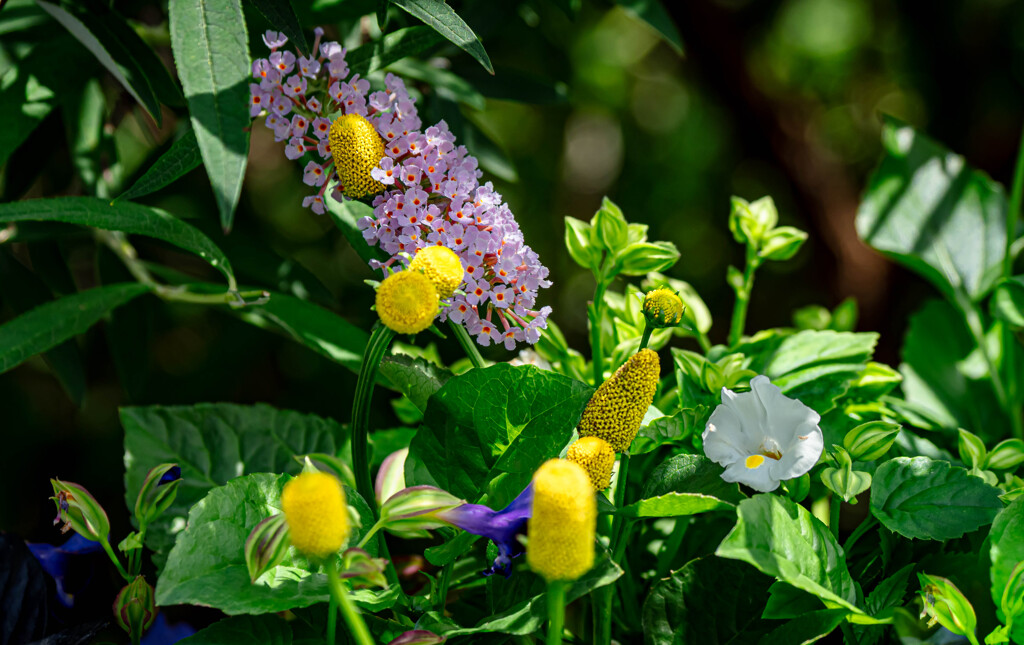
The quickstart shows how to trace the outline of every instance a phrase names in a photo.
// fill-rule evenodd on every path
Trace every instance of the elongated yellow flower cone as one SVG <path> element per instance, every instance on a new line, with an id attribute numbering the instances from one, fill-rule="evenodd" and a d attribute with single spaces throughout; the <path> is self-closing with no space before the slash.
<path id="1" fill-rule="evenodd" d="M 595 492 L 587 473 L 575 463 L 560 459 L 551 459 L 540 467 L 533 478 L 532 514 L 528 527 L 527 562 L 532 569 L 548 581 L 571 581 L 577 579 L 592 568 L 594 561 L 594 546 L 597 512 Z"/>
<path id="2" fill-rule="evenodd" d="M 385 155 L 384 142 L 374 127 L 365 117 L 355 114 L 346 114 L 335 120 L 331 125 L 328 137 L 332 155 L 344 194 L 351 198 L 359 198 L 381 192 L 385 187 L 371 177 L 371 172 L 380 162 Z"/>
<path id="3" fill-rule="evenodd" d="M 609 487 L 611 474 L 615 459 L 615 452 L 605 440 L 597 437 L 584 437 L 573 443 L 567 451 L 566 459 L 582 467 L 590 479 L 595 491 L 602 491 Z"/>
<path id="4" fill-rule="evenodd" d="M 658 383 L 660 364 L 657 353 L 649 349 L 644 349 L 633 356 L 599 387 L 587 405 L 577 428 L 581 437 L 594 436 L 606 440 L 617 453 L 627 451 L 638 431 L 643 418 L 652 402 Z"/>
<path id="5" fill-rule="evenodd" d="M 291 542 L 299 551 L 308 555 L 323 558 L 337 552 L 345 545 L 350 533 L 348 510 L 342 486 L 337 478 L 327 473 L 313 472 L 300 474 L 285 485 L 281 499 L 282 507 L 289 529 Z"/>
<path id="6" fill-rule="evenodd" d="M 405 270 L 388 276 L 380 285 L 376 294 L 376 310 L 382 322 L 397 333 L 415 334 L 429 327 L 439 310 L 439 297 L 435 286 L 427 276 L 417 271 Z"/>
<path id="7" fill-rule="evenodd" d="M 658 288 L 647 293 L 644 299 L 642 309 L 644 316 L 651 325 L 656 328 L 674 327 L 681 322 L 684 309 L 682 301 L 676 292 L 666 288 Z"/>
<path id="8" fill-rule="evenodd" d="M 437 290 L 440 298 L 445 299 L 450 298 L 463 281 L 465 270 L 461 260 L 456 253 L 446 246 L 429 246 L 421 249 L 416 253 L 409 268 L 412 270 L 421 272 L 429 278 Z"/>

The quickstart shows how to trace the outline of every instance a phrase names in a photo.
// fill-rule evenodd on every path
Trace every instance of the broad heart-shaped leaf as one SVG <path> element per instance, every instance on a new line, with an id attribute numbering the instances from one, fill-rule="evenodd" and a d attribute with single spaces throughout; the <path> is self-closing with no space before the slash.
<path id="1" fill-rule="evenodd" d="M 669 577 L 654 583 L 643 605 L 642 618 L 645 642 L 654 645 L 676 645 L 681 644 L 720 645 L 756 642 L 757 637 L 771 629 L 772 623 L 761 619 L 771 579 L 745 563 L 708 556 L 692 560 Z"/>
<path id="2" fill-rule="evenodd" d="M 867 243 L 927 278 L 949 297 L 961 288 L 974 300 L 980 299 L 999 277 L 1006 248 L 1006 200 L 1002 188 L 986 175 L 968 166 L 964 159 L 895 119 L 887 118 L 883 127 L 882 140 L 886 155 L 872 176 L 858 212 L 856 223 L 859 235 Z"/>
<path id="3" fill-rule="evenodd" d="M 991 523 L 1003 506 L 999 498 L 1000 490 L 984 482 L 981 478 L 970 476 L 967 470 L 944 461 L 937 461 L 924 457 L 899 457 L 884 462 L 875 472 L 871 489 L 870 510 L 886 528 L 909 538 L 949 540 Z"/>
<path id="4" fill-rule="evenodd" d="M 663 462 L 647 476 L 642 495 L 643 499 L 674 493 L 697 493 L 714 497 L 728 502 L 737 503 L 746 497 L 740 492 L 738 484 L 724 481 L 721 476 L 725 469 L 703 455 L 680 454 L 672 457 Z"/>
<path id="5" fill-rule="evenodd" d="M 473 31 L 457 13 L 442 0 L 390 0 L 395 4 L 410 14 L 421 20 L 447 39 L 468 53 L 482 65 L 490 74 L 494 74 L 493 66 L 483 46 Z"/>
<path id="6" fill-rule="evenodd" d="M 786 498 L 771 494 L 759 494 L 739 503 L 737 524 L 718 547 L 716 556 L 749 562 L 763 572 L 819 597 L 830 607 L 843 607 L 858 613 L 863 613 L 856 605 L 856 589 L 848 570 L 844 553 L 827 527 L 805 509 Z"/>
<path id="7" fill-rule="evenodd" d="M 346 53 L 346 60 L 352 73 L 357 73 L 363 76 L 388 66 L 406 57 L 419 55 L 434 49 L 445 40 L 437 31 L 427 26 L 420 25 L 397 30 L 385 35 L 381 39 L 363 45 Z"/>
<path id="8" fill-rule="evenodd" d="M 412 441 L 406 464 L 406 478 L 409 485 L 435 485 L 465 499 L 476 500 L 486 492 L 488 505 L 499 509 L 519 494 L 529 482 L 534 472 L 545 460 L 556 457 L 568 442 L 586 404 L 594 390 L 584 383 L 534 367 L 498 364 L 484 369 L 475 369 L 450 379 L 429 401 L 422 425 Z"/>
<path id="9" fill-rule="evenodd" d="M 168 7 L 172 47 L 177 68 L 187 99 L 191 120 L 218 206 L 221 224 L 225 231 L 230 230 L 246 168 L 249 144 L 248 84 L 251 79 L 248 39 L 240 0 L 170 0 Z"/>
<path id="10" fill-rule="evenodd" d="M 168 185 L 197 167 L 201 164 L 202 160 L 194 130 L 188 127 L 183 135 L 173 143 L 169 149 L 154 162 L 152 166 L 127 190 L 113 201 L 129 200 L 152 193 Z"/>
<path id="11" fill-rule="evenodd" d="M 0 373 L 6 372 L 36 354 L 44 352 L 85 331 L 111 310 L 148 291 L 148 287 L 137 283 L 126 283 L 99 287 L 68 296 L 43 304 L 0 326 Z"/>
<path id="12" fill-rule="evenodd" d="M 445 369 L 423 359 L 402 355 L 396 355 L 383 358 L 380 367 L 381 373 L 403 393 L 407 396 L 422 413 L 426 411 L 429 398 L 439 390 L 453 375 L 449 370 Z"/>
<path id="13" fill-rule="evenodd" d="M 291 645 L 293 641 L 292 627 L 284 618 L 272 615 L 241 615 L 223 619 L 178 642 L 181 645 L 250 645 L 255 642 L 264 645 Z"/>
<path id="14" fill-rule="evenodd" d="M 191 507 L 212 489 L 246 473 L 263 472 L 296 474 L 302 469 L 293 456 L 314 453 L 336 454 L 347 437 L 347 430 L 331 420 L 287 410 L 280 410 L 261 404 L 250 406 L 222 403 L 204 403 L 191 406 L 125 407 L 119 412 L 125 432 L 125 487 L 127 508 L 134 508 L 136 498 L 148 471 L 160 463 L 177 463 L 181 468 L 183 478 L 173 505 L 147 530 L 147 545 L 159 553 L 167 553 L 174 541 L 174 532 Z"/>
<path id="15" fill-rule="evenodd" d="M 131 52 L 121 42 L 107 23 L 124 20 L 112 12 L 104 11 L 102 18 L 90 10 L 72 11 L 57 5 L 37 0 L 37 4 L 48 13 L 90 51 L 103 66 L 144 108 L 159 126 L 162 122 L 160 104 L 142 68 L 135 55 L 148 49 L 150 55 L 156 56 L 148 47 Z M 121 36 L 128 33 L 136 39 L 140 38 L 132 30 L 119 30 Z"/>
<path id="16" fill-rule="evenodd" d="M 128 202 L 111 205 L 103 200 L 91 197 L 60 197 L 56 198 L 24 200 L 0 205 L 0 223 L 31 221 L 55 221 L 156 238 L 198 255 L 223 274 L 228 280 L 230 289 L 235 290 L 235 278 L 229 261 L 220 249 L 207 237 L 196 228 L 164 211 Z"/>
<path id="17" fill-rule="evenodd" d="M 761 333 L 735 348 L 750 358 L 749 369 L 765 375 L 789 397 L 797 399 L 820 414 L 824 414 L 834 406 L 834 402 L 848 389 L 851 383 L 865 368 L 873 353 L 878 337 L 878 333 L 865 333 L 807 330 L 792 334 L 774 330 Z"/>
<path id="18" fill-rule="evenodd" d="M 621 509 L 620 514 L 629 517 L 675 517 L 692 515 L 714 510 L 734 509 L 735 505 L 712 496 L 695 493 L 679 493 L 671 492 L 663 495 L 640 500 Z"/>
<path id="19" fill-rule="evenodd" d="M 1000 512 L 993 523 L 989 536 L 991 545 L 990 556 L 992 564 L 990 571 L 991 581 L 991 594 L 996 607 L 1000 607 L 1002 596 L 1014 567 L 1024 559 L 1024 497 L 1020 497 Z"/>
<path id="20" fill-rule="evenodd" d="M 252 529 L 261 521 L 280 511 L 280 493 L 290 476 L 267 473 L 258 473 L 235 478 L 225 485 L 213 489 L 189 511 L 187 526 L 177 537 L 156 585 L 156 605 L 192 604 L 213 607 L 230 615 L 272 613 L 329 601 L 327 576 L 291 547 L 281 563 L 251 584 L 244 556 L 244 543 Z M 393 590 L 376 591 L 363 590 L 353 594 L 353 600 L 375 611 L 387 608 L 398 598 Z M 360 512 L 362 528 L 354 528 L 349 542 L 354 545 L 373 522 L 370 510 L 354 490 L 345 487 L 346 501 Z"/>
<path id="21" fill-rule="evenodd" d="M 289 39 L 289 44 L 307 56 L 312 55 L 308 48 L 304 32 L 290 0 L 249 0 L 276 30 L 280 30 Z"/>

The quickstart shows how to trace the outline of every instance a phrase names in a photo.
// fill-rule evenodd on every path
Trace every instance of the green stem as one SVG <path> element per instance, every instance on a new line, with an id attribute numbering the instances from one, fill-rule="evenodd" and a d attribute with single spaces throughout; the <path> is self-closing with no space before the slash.
<path id="1" fill-rule="evenodd" d="M 456 339 L 459 343 L 475 368 L 483 368 L 487 366 L 478 349 L 475 343 L 465 328 L 465 327 L 450 320 L 448 322 Z"/>
<path id="2" fill-rule="evenodd" d="M 1024 196 L 1024 130 L 1022 130 L 1022 137 L 1018 150 L 1018 154 L 1014 174 L 1014 179 L 1008 208 L 1006 216 L 1006 247 L 1003 276 L 1010 277 L 1013 272 L 1013 258 L 1011 254 L 1011 248 L 1014 242 L 1017 221 L 1019 216 Z"/>
<path id="3" fill-rule="evenodd" d="M 443 566 L 439 579 L 437 597 L 435 607 L 436 611 L 443 615 L 447 603 L 446 602 L 453 564 L 453 562 Z"/>
<path id="4" fill-rule="evenodd" d="M 712 346 L 710 340 L 706 334 L 698 331 L 697 340 L 701 348 L 705 355 L 709 352 Z"/>
<path id="5" fill-rule="evenodd" d="M 108 556 L 115 566 L 122 577 L 127 582 L 131 582 L 133 578 L 127 572 L 122 565 L 106 537 L 102 537 L 100 540 L 101 545 Z"/>
<path id="6" fill-rule="evenodd" d="M 626 491 L 630 457 L 628 452 L 624 452 L 620 455 L 619 464 L 619 469 L 616 481 L 616 485 L 614 497 L 614 504 L 617 510 L 624 507 L 626 502 Z M 613 520 L 611 536 L 611 546 L 613 554 L 617 549 L 623 528 L 624 522 L 626 518 L 620 514 L 616 514 Z"/>
<path id="7" fill-rule="evenodd" d="M 645 328 L 640 342 L 639 349 L 641 350 L 647 347 L 652 334 L 653 330 L 649 322 L 645 324 Z"/>
<path id="8" fill-rule="evenodd" d="M 668 575 L 671 570 L 671 564 L 677 553 L 687 532 L 689 525 L 689 517 L 677 517 L 672 530 L 668 537 L 663 544 L 662 548 L 657 557 L 656 570 L 658 578 L 662 578 Z"/>
<path id="9" fill-rule="evenodd" d="M 380 518 L 376 503 L 369 462 L 370 457 L 368 440 L 370 407 L 378 371 L 381 361 L 386 354 L 395 335 L 394 331 L 378 321 L 374 326 L 364 354 L 356 386 L 350 428 L 353 469 L 357 490 L 371 508 L 375 520 Z"/>
<path id="10" fill-rule="evenodd" d="M 611 628 L 612 624 L 611 613 L 614 595 L 613 591 L 614 589 L 613 584 L 609 584 L 592 591 L 593 607 L 593 618 L 595 641 L 598 645 L 610 645 L 611 641 Z"/>
<path id="11" fill-rule="evenodd" d="M 611 642 L 612 609 L 615 583 L 598 589 L 594 594 L 595 605 L 594 612 L 595 630 L 598 644 L 607 645 Z M 629 466 L 629 454 L 624 452 L 620 456 L 613 501 L 616 508 L 620 509 L 626 504 L 626 488 Z M 624 551 L 622 543 L 622 538 L 624 531 L 625 518 L 621 514 L 616 514 L 613 519 L 610 535 L 610 544 L 613 562 L 618 562 Z"/>
<path id="12" fill-rule="evenodd" d="M 374 645 L 373 639 L 366 624 L 359 611 L 350 598 L 345 583 L 338 577 L 336 558 L 331 557 L 327 563 L 328 580 L 331 594 L 340 607 L 342 615 L 346 622 L 355 640 L 358 645 Z"/>
<path id="13" fill-rule="evenodd" d="M 956 302 L 964 316 L 968 328 L 985 362 L 997 399 L 1010 418 L 1013 437 L 1024 439 L 1024 420 L 1009 396 L 995 361 L 989 349 L 979 311 L 966 295 L 958 290 L 956 294 Z"/>
<path id="14" fill-rule="evenodd" d="M 593 301 L 588 307 L 588 315 L 590 323 L 590 338 L 594 383 L 594 387 L 599 387 L 603 381 L 604 360 L 601 336 L 604 307 L 604 293 L 609 285 L 599 275 Z"/>
<path id="15" fill-rule="evenodd" d="M 750 297 L 752 290 L 755 272 L 759 264 L 756 251 L 748 249 L 742 285 L 736 291 L 736 301 L 733 313 L 728 341 L 730 347 L 737 345 L 743 335 Z"/>
<path id="16" fill-rule="evenodd" d="M 830 531 L 838 541 L 839 521 L 842 499 L 838 494 L 832 493 L 830 504 L 829 523 Z"/>
<path id="17" fill-rule="evenodd" d="M 372 527 L 363 536 L 360 541 L 356 546 L 356 548 L 363 549 L 369 541 L 383 526 L 383 520 L 378 519 Z"/>
<path id="18" fill-rule="evenodd" d="M 327 621 L 327 645 L 334 645 L 336 642 L 336 628 L 338 608 L 338 604 L 335 596 L 332 592 L 329 599 L 329 605 Z"/>
<path id="19" fill-rule="evenodd" d="M 855 543 L 871 528 L 878 522 L 873 515 L 869 514 L 856 528 L 843 545 L 843 549 L 845 553 L 849 554 Z"/>
<path id="20" fill-rule="evenodd" d="M 546 644 L 548 645 L 561 645 L 564 626 L 564 622 L 566 587 L 566 583 L 559 581 L 549 581 L 547 589 L 548 626 Z"/>

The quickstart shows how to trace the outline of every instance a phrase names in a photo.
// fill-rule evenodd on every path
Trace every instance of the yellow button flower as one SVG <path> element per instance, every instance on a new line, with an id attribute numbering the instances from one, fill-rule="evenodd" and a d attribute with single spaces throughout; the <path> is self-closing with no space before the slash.
<path id="1" fill-rule="evenodd" d="M 289 527 L 291 543 L 301 552 L 311 556 L 323 558 L 335 553 L 345 545 L 350 533 L 348 510 L 342 486 L 336 477 L 326 473 L 312 472 L 300 474 L 285 485 L 281 499 L 282 509 Z"/>
<path id="2" fill-rule="evenodd" d="M 658 383 L 660 363 L 657 353 L 649 349 L 643 349 L 632 357 L 599 387 L 585 408 L 578 427 L 581 437 L 595 436 L 607 441 L 616 452 L 626 452 L 637 434 L 645 414 L 652 402 Z"/>
<path id="3" fill-rule="evenodd" d="M 597 437 L 583 437 L 571 445 L 567 452 L 566 459 L 582 467 L 587 474 L 596 492 L 609 488 L 611 474 L 615 459 L 615 452 L 605 440 Z"/>
<path id="4" fill-rule="evenodd" d="M 594 561 L 594 545 L 597 513 L 596 498 L 590 479 L 584 469 L 572 462 L 560 459 L 553 459 L 540 466 L 533 479 L 532 515 L 528 527 L 527 562 L 532 569 L 548 581 L 571 581 L 577 579 L 592 568 Z"/>
<path id="5" fill-rule="evenodd" d="M 426 275 L 434 285 L 440 298 L 445 299 L 450 298 L 458 287 L 462 284 L 465 270 L 461 260 L 456 253 L 447 247 L 434 245 L 422 248 L 415 255 L 409 269 L 418 271 Z"/>
<path id="6" fill-rule="evenodd" d="M 647 293 L 644 299 L 642 309 L 645 317 L 652 326 L 658 328 L 674 327 L 681 322 L 684 309 L 683 303 L 677 293 L 667 288 L 658 288 Z"/>
<path id="7" fill-rule="evenodd" d="M 388 276 L 379 286 L 376 296 L 376 310 L 382 322 L 397 333 L 415 334 L 429 327 L 440 309 L 438 293 L 430 279 L 425 275 L 417 271 L 406 270 Z"/>
<path id="8" fill-rule="evenodd" d="M 328 137 L 339 180 L 344 194 L 351 198 L 359 198 L 381 192 L 385 187 L 371 177 L 371 171 L 376 168 L 384 156 L 384 142 L 372 124 L 363 116 L 356 114 L 346 114 L 335 120 L 331 125 Z"/>

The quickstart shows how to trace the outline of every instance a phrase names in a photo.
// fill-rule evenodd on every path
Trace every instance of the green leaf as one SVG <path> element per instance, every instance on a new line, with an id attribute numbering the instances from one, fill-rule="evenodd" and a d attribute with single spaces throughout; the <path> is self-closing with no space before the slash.
<path id="1" fill-rule="evenodd" d="M 336 225 L 342 232 L 346 239 L 362 260 L 368 264 L 370 260 L 375 259 L 382 262 L 388 259 L 387 254 L 377 246 L 370 246 L 363 237 L 362 232 L 358 227 L 358 221 L 364 217 L 373 217 L 373 208 L 366 204 L 352 200 L 347 200 L 338 201 L 330 197 L 331 189 L 329 188 L 325 202 L 328 212 Z"/>
<path id="2" fill-rule="evenodd" d="M 0 223 L 31 221 L 55 221 L 156 238 L 198 255 L 219 271 L 228 279 L 229 289 L 236 289 L 234 274 L 229 261 L 220 249 L 207 237 L 196 228 L 164 211 L 128 202 L 109 204 L 103 200 L 90 197 L 60 197 L 47 199 L 36 199 L 0 204 Z"/>
<path id="3" fill-rule="evenodd" d="M 148 291 L 148 287 L 135 283 L 129 283 L 99 287 L 67 296 L 39 306 L 0 326 L 0 373 L 6 372 L 36 354 L 47 351 L 74 336 L 83 333 L 111 310 Z"/>
<path id="4" fill-rule="evenodd" d="M 865 608 L 869 614 L 876 615 L 888 609 L 902 606 L 910 576 L 917 564 L 912 563 L 905 566 L 878 584 L 865 600 Z"/>
<path id="5" fill-rule="evenodd" d="M 407 79 L 411 78 L 429 84 L 443 98 L 461 103 L 480 111 L 485 110 L 486 104 L 484 96 L 477 91 L 473 85 L 461 77 L 445 69 L 432 65 L 428 62 L 412 59 L 406 59 L 388 65 L 389 70 Z"/>
<path id="6" fill-rule="evenodd" d="M 644 499 L 623 508 L 618 512 L 627 517 L 670 517 L 687 516 L 715 510 L 733 509 L 735 505 L 712 496 L 695 493 L 678 493 L 672 492 L 660 496 Z"/>
<path id="7" fill-rule="evenodd" d="M 117 197 L 114 201 L 129 200 L 152 193 L 168 185 L 198 167 L 203 162 L 194 131 L 189 127 L 183 135 L 173 143 L 169 149 L 154 162 L 152 166 L 127 190 Z"/>
<path id="8" fill-rule="evenodd" d="M 159 126 L 162 122 L 160 104 L 135 55 L 148 49 L 150 55 L 156 56 L 146 45 L 131 51 L 116 37 L 130 33 L 135 39 L 139 37 L 126 26 L 116 35 L 110 25 L 122 19 L 113 12 L 103 11 L 99 14 L 94 11 L 71 11 L 55 4 L 37 0 L 38 6 L 47 12 L 93 54 L 100 63 L 144 108 Z"/>
<path id="9" fill-rule="evenodd" d="M 1013 570 L 1024 558 L 1024 497 L 1020 497 L 1002 510 L 993 522 L 989 535 L 991 566 L 990 572 L 991 582 L 991 592 L 996 608 L 1000 606 L 1002 597 Z"/>
<path id="10" fill-rule="evenodd" d="M 248 39 L 240 0 L 210 0 L 200 3 L 189 0 L 171 0 L 168 7 L 172 47 L 177 68 L 186 95 L 192 124 L 218 206 L 221 224 L 225 231 L 230 230 L 240 194 L 248 156 L 250 119 L 248 111 L 248 84 L 251 79 Z"/>
<path id="11" fill-rule="evenodd" d="M 845 619 L 850 612 L 846 609 L 824 609 L 807 613 L 786 623 L 767 634 L 758 641 L 758 645 L 804 645 L 815 642 L 833 632 Z"/>
<path id="12" fill-rule="evenodd" d="M 642 497 L 647 498 L 661 496 L 670 493 L 696 493 L 715 497 L 726 502 L 737 503 L 746 497 L 740 492 L 738 484 L 724 481 L 721 476 L 725 469 L 702 455 L 679 454 L 672 457 L 663 462 L 647 476 Z"/>
<path id="13" fill-rule="evenodd" d="M 669 577 L 656 582 L 643 604 L 642 619 L 645 641 L 654 645 L 677 645 L 681 643 L 707 645 L 723 645 L 752 642 L 769 629 L 772 624 L 760 619 L 771 580 L 752 567 L 739 562 L 708 556 L 692 560 Z"/>
<path id="14" fill-rule="evenodd" d="M 739 503 L 737 524 L 718 547 L 716 556 L 747 561 L 763 572 L 819 597 L 830 607 L 843 607 L 858 613 L 863 613 L 856 605 L 856 589 L 848 570 L 844 553 L 829 529 L 806 510 L 788 499 L 773 494 L 760 494 Z"/>
<path id="15" fill-rule="evenodd" d="M 191 507 L 212 489 L 246 473 L 261 472 L 298 474 L 302 467 L 293 457 L 311 453 L 338 454 L 347 438 L 347 430 L 335 421 L 260 404 L 252 406 L 204 403 L 193 406 L 121 407 L 120 416 L 125 432 L 125 486 L 127 507 L 134 508 L 136 498 L 149 469 L 161 463 L 176 463 L 181 467 L 183 480 L 173 504 L 147 531 L 147 545 L 159 553 L 166 553 L 174 542 L 175 532 Z"/>
<path id="16" fill-rule="evenodd" d="M 189 511 L 187 526 L 177 537 L 156 585 L 157 605 L 194 604 L 217 608 L 229 615 L 279 612 L 329 601 L 327 576 L 291 547 L 281 563 L 260 577 L 255 584 L 251 583 L 244 555 L 244 543 L 250 532 L 260 521 L 280 512 L 280 492 L 291 476 L 266 473 L 257 473 L 234 478 L 225 485 L 213 489 Z M 359 511 L 363 528 L 354 531 L 349 541 L 354 544 L 373 522 L 370 510 L 356 492 L 345 487 L 346 500 Z M 397 595 L 391 590 L 378 593 L 364 590 L 355 594 L 353 600 L 368 602 L 373 609 L 384 609 L 395 601 Z M 185 486 L 179 487 L 179 498 Z"/>
<path id="17" fill-rule="evenodd" d="M 352 73 L 357 73 L 363 76 L 393 64 L 407 57 L 420 55 L 437 48 L 445 39 L 430 27 L 420 25 L 397 30 L 386 35 L 382 38 L 354 49 L 347 53 L 345 59 Z"/>
<path id="18" fill-rule="evenodd" d="M 312 51 L 308 48 L 303 30 L 290 0 L 249 0 L 276 30 L 282 31 L 296 49 L 307 56 L 320 54 Z"/>
<path id="19" fill-rule="evenodd" d="M 489 58 L 477 36 L 454 10 L 441 0 L 392 0 L 392 3 L 424 22 L 444 37 L 468 53 L 484 67 L 490 74 L 494 75 L 494 69 Z"/>
<path id="20" fill-rule="evenodd" d="M 476 369 L 452 378 L 429 400 L 423 424 L 412 441 L 406 464 L 406 478 L 409 485 L 431 484 L 467 500 L 475 500 L 485 493 L 492 508 L 501 508 L 519 494 L 530 481 L 535 470 L 546 460 L 557 456 L 567 444 L 587 402 L 594 390 L 584 383 L 534 367 L 498 364 L 484 369 Z"/>
<path id="21" fill-rule="evenodd" d="M 888 117 L 883 127 L 882 140 L 886 155 L 872 176 L 857 215 L 857 231 L 864 241 L 927 278 L 949 297 L 960 288 L 974 300 L 980 299 L 1000 276 L 1006 244 L 1006 200 L 1002 188 L 985 174 L 971 168 L 962 157 L 913 130 L 910 126 Z"/>
<path id="22" fill-rule="evenodd" d="M 937 540 L 953 539 L 992 522 L 1003 506 L 999 498 L 1000 490 L 987 484 L 980 478 L 970 476 L 964 468 L 952 466 L 949 462 L 932 460 L 926 457 L 898 457 L 883 463 L 874 473 L 870 505 L 871 511 L 885 527 L 906 537 Z"/>
<path id="23" fill-rule="evenodd" d="M 765 375 L 789 397 L 797 399 L 821 414 L 828 412 L 838 399 L 865 368 L 873 353 L 878 337 L 878 333 L 860 333 L 807 330 L 788 335 L 773 332 L 757 336 L 735 349 L 752 358 L 748 368 Z"/>
<path id="24" fill-rule="evenodd" d="M 659 0 L 616 0 L 616 4 L 624 8 L 628 13 L 650 25 L 673 49 L 679 55 L 683 55 L 683 44 L 679 32 L 667 11 Z"/>
<path id="25" fill-rule="evenodd" d="M 697 425 L 695 416 L 687 409 L 670 416 L 659 416 L 646 425 L 642 426 L 630 447 L 630 455 L 646 454 L 653 451 L 663 445 L 671 445 L 676 444 L 695 434 L 698 434 L 703 431 L 703 427 Z"/>
<path id="26" fill-rule="evenodd" d="M 1024 327 L 1024 276 L 1014 276 L 1004 280 L 997 285 L 990 301 L 990 312 L 996 318 L 1006 321 L 1015 328 Z"/>
<path id="27" fill-rule="evenodd" d="M 380 366 L 380 372 L 404 394 L 408 397 L 417 408 L 422 412 L 426 411 L 429 398 L 437 392 L 452 377 L 452 373 L 448 370 L 428 361 L 403 355 L 395 355 L 384 358 Z"/>
<path id="28" fill-rule="evenodd" d="M 270 615 L 255 616 L 243 615 L 223 619 L 178 642 L 181 645 L 246 645 L 256 642 L 266 645 L 291 645 L 293 641 L 292 629 L 289 623 L 281 617 Z"/>

